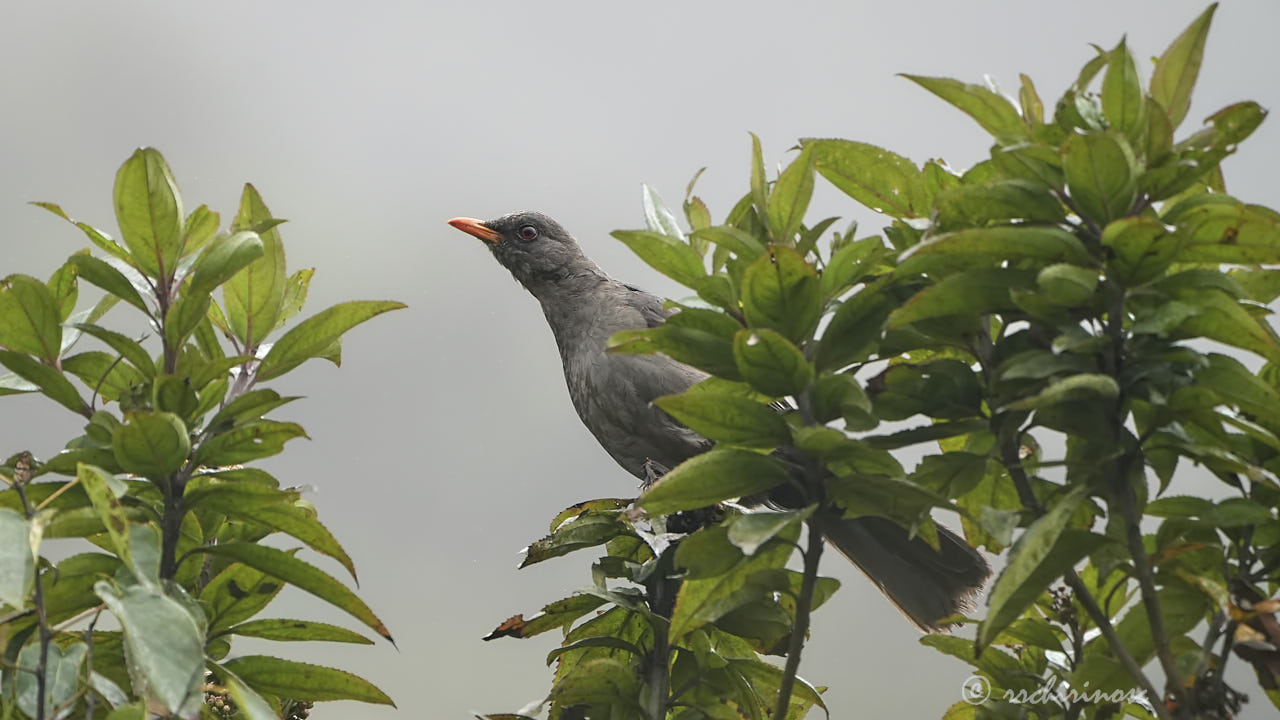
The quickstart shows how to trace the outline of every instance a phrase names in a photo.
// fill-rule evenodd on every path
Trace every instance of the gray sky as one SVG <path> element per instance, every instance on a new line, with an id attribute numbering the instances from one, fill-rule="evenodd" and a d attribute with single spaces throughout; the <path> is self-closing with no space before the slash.
<path id="1" fill-rule="evenodd" d="M 303 422 L 312 436 L 267 465 L 284 483 L 314 485 L 313 502 L 358 564 L 362 595 L 395 633 L 401 649 L 283 646 L 276 652 L 357 671 L 391 693 L 407 717 L 459 718 L 469 711 L 511 711 L 540 696 L 551 678 L 541 663 L 556 638 L 481 643 L 478 639 L 513 612 L 529 612 L 588 582 L 589 553 L 516 572 L 518 553 L 560 508 L 586 498 L 632 494 L 634 484 L 582 429 L 566 397 L 555 345 L 536 305 L 475 241 L 443 225 L 455 214 L 490 218 L 512 210 L 537 209 L 559 218 L 610 273 L 664 294 L 679 292 L 607 235 L 611 229 L 641 227 L 640 182 L 648 182 L 677 206 L 688 178 L 707 165 L 699 190 L 719 220 L 746 187 L 750 130 L 761 136 L 770 168 L 800 136 L 838 136 L 879 144 L 920 161 L 936 156 L 962 168 L 984 157 L 991 142 L 973 122 L 895 73 L 946 75 L 977 83 L 988 73 L 1011 93 L 1025 71 L 1050 107 L 1098 44 L 1111 48 L 1126 31 L 1142 70 L 1204 8 L 1204 2 L 748 2 L 502 2 L 265 3 L 11 2 L 0 5 L 0 231 L 5 248 L 0 271 L 47 275 L 86 241 L 72 228 L 24 202 L 51 199 L 77 218 L 116 232 L 110 197 L 114 171 L 137 145 L 153 145 L 166 154 L 190 208 L 204 202 L 231 218 L 242 182 L 253 181 L 284 225 L 290 269 L 315 266 L 310 312 L 345 299 L 398 299 L 411 305 L 349 335 L 343 369 L 311 362 L 276 387 L 310 396 L 276 414 Z M 851 568 L 834 556 L 824 569 L 846 585 L 817 615 L 802 674 L 828 691 L 833 717 L 937 717 L 957 699 L 968 667 L 917 644 L 918 633 Z M 1188 124 L 1237 99 L 1279 105 L 1280 3 L 1238 0 L 1219 8 Z M 45 457 L 79 431 L 76 417 L 35 397 L 0 399 L 5 455 L 26 447 Z M 1276 206 L 1275 179 L 1264 174 L 1280 155 L 1280 125 L 1272 118 L 1225 164 L 1228 189 L 1247 200 Z M 287 594 L 275 607 L 277 615 L 345 621 L 309 596 Z M 813 210 L 880 223 L 823 187 Z M 313 716 L 391 718 L 394 711 L 327 703 Z M 1250 677 L 1251 717 L 1266 717 L 1265 700 Z"/>

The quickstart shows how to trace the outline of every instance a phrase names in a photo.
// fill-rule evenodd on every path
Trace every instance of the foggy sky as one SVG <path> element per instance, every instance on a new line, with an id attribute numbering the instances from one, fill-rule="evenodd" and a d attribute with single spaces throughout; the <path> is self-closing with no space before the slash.
<path id="1" fill-rule="evenodd" d="M 659 293 L 682 294 L 607 235 L 611 229 L 641 227 L 640 183 L 647 182 L 676 207 L 693 172 L 708 167 L 698 187 L 718 222 L 747 185 L 749 130 L 761 136 L 772 169 L 799 137 L 838 136 L 882 145 L 920 162 L 936 156 L 961 169 L 984 157 L 991 142 L 977 124 L 895 73 L 946 75 L 977 83 L 988 73 L 1008 92 L 1016 92 L 1020 71 L 1032 75 L 1049 109 L 1092 53 L 1089 41 L 1110 48 L 1126 33 L 1145 79 L 1150 62 L 1204 7 L 1204 2 L 689 2 L 679 3 L 503 2 L 266 3 L 8 2 L 0 6 L 0 276 L 17 271 L 44 277 L 86 241 L 75 229 L 25 202 L 55 200 L 75 217 L 115 232 L 110 189 L 116 169 L 136 146 L 153 145 L 165 153 L 187 201 L 233 216 L 242 182 L 252 181 L 279 218 L 291 268 L 316 267 L 307 314 L 344 299 L 397 299 L 411 308 L 378 318 L 348 336 L 341 370 L 314 360 L 274 387 L 309 397 L 274 414 L 303 424 L 311 434 L 265 465 L 286 484 L 315 486 L 308 497 L 357 563 L 364 598 L 395 633 L 399 648 L 241 643 L 238 652 L 270 652 L 356 671 L 390 692 L 402 710 L 322 703 L 314 718 L 469 718 L 467 711 L 512 712 L 546 692 L 551 675 L 542 662 L 557 638 L 479 642 L 496 624 L 590 583 L 588 552 L 516 572 L 519 552 L 559 509 L 586 498 L 631 495 L 635 483 L 597 447 L 568 404 L 554 343 L 536 304 L 476 241 L 443 224 L 456 214 L 488 218 L 519 209 L 539 209 L 559 219 L 608 272 Z M 917 644 L 918 634 L 858 573 L 833 554 L 823 571 L 844 581 L 844 589 L 816 614 L 801 674 L 825 686 L 833 717 L 937 717 L 956 700 L 968 666 Z M 1278 105 L 1280 3 L 1237 0 L 1219 8 L 1185 133 L 1218 107 L 1243 99 Z M 45 458 L 80 430 L 79 418 L 37 397 L 0 398 L 1 456 L 26 448 Z M 1228 189 L 1247 201 L 1278 205 L 1272 167 L 1280 156 L 1280 125 L 1273 117 L 1224 165 Z M 267 615 L 349 622 L 317 600 L 297 592 L 283 596 Z M 812 213 L 859 218 L 867 230 L 884 224 L 820 182 Z M 1250 718 L 1270 714 L 1249 676 Z"/>

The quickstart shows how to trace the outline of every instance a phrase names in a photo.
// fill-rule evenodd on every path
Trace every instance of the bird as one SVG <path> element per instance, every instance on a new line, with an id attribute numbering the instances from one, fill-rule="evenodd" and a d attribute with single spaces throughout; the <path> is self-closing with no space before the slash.
<path id="1" fill-rule="evenodd" d="M 508 214 L 489 221 L 457 216 L 447 224 L 482 241 L 492 254 L 539 303 L 558 347 L 570 399 L 581 421 L 609 455 L 624 469 L 644 482 L 653 480 L 654 467 L 670 468 L 713 447 L 714 442 L 678 422 L 653 403 L 660 396 L 682 393 L 709 375 L 661 354 L 607 353 L 607 340 L 620 331 L 658 327 L 673 313 L 659 297 L 611 277 L 585 254 L 576 240 L 559 223 L 544 214 L 526 211 Z M 949 631 L 949 617 L 969 609 L 991 572 L 986 560 L 962 538 L 939 524 L 937 550 L 893 521 L 876 515 L 845 518 L 833 510 L 822 524 L 824 539 L 857 566 L 918 629 L 929 633 Z"/>

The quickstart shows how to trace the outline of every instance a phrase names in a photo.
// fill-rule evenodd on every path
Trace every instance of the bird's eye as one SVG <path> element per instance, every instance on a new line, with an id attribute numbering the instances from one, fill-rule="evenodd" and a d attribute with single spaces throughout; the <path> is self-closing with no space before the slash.
<path id="1" fill-rule="evenodd" d="M 528 241 L 534 240 L 538 237 L 539 233 L 538 229 L 534 226 L 530 225 L 526 225 L 519 228 L 518 233 L 519 237 L 523 240 Z"/>

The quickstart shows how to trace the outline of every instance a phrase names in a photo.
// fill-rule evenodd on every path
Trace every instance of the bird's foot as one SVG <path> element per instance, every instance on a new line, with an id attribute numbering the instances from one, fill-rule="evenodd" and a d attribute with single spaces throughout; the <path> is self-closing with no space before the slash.
<path id="1" fill-rule="evenodd" d="M 642 481 L 641 490 L 646 490 L 650 487 L 669 471 L 667 467 L 651 459 L 647 459 L 643 467 L 645 475 Z"/>

